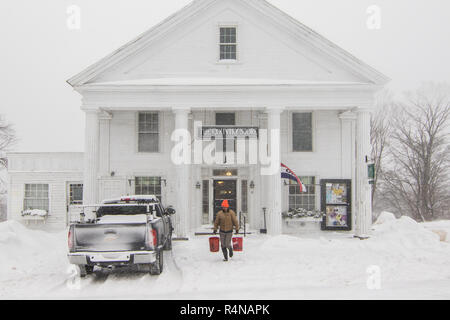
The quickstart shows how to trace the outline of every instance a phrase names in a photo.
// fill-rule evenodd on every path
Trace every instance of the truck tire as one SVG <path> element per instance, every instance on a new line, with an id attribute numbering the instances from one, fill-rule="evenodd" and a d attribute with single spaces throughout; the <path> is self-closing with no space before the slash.
<path id="1" fill-rule="evenodd" d="M 164 265 L 163 256 L 163 250 L 159 250 L 156 256 L 156 261 L 151 265 L 150 270 L 150 274 L 153 275 L 160 275 L 163 271 L 163 263 Z"/>
<path id="2" fill-rule="evenodd" d="M 168 251 L 172 250 L 172 234 L 171 232 L 168 239 L 167 239 L 165 244 L 164 245 L 164 250 Z"/>
<path id="3" fill-rule="evenodd" d="M 93 266 L 85 265 L 79 265 L 80 273 L 80 277 L 84 278 L 85 277 L 88 275 L 92 274 L 93 272 L 94 267 Z"/>

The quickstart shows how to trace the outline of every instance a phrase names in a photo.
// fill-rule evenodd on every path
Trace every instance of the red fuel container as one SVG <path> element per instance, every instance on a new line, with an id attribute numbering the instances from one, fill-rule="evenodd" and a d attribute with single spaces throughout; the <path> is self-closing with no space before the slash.
<path id="1" fill-rule="evenodd" d="M 232 240 L 233 250 L 236 251 L 243 251 L 243 238 L 241 237 L 233 237 Z"/>
<path id="2" fill-rule="evenodd" d="M 210 251 L 213 252 L 218 252 L 219 250 L 220 242 L 219 237 L 210 237 L 209 239 Z"/>

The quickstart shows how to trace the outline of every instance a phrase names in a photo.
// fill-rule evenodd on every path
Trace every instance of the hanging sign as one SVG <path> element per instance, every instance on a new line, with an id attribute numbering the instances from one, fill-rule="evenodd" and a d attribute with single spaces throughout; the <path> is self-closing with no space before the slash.
<path id="1" fill-rule="evenodd" d="M 212 127 L 200 127 L 202 139 L 233 139 L 237 138 L 239 139 L 250 138 L 248 139 L 254 138 L 258 139 L 259 133 L 259 127 L 243 127 L 229 126 L 231 127 L 225 126 L 216 126 Z"/>

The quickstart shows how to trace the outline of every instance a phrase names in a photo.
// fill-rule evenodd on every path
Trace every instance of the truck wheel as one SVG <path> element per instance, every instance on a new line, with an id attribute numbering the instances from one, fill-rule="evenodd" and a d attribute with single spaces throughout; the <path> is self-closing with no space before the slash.
<path id="1" fill-rule="evenodd" d="M 156 256 L 156 261 L 151 265 L 150 272 L 151 275 L 159 275 L 162 273 L 163 269 L 163 250 L 159 250 Z"/>
<path id="2" fill-rule="evenodd" d="M 93 273 L 94 268 L 93 266 L 85 265 L 79 265 L 80 273 L 80 277 L 84 278 L 85 277 Z"/>
<path id="3" fill-rule="evenodd" d="M 165 245 L 164 246 L 164 250 L 168 250 L 166 251 L 172 250 L 172 233 L 170 233 L 169 237 L 166 241 Z"/>

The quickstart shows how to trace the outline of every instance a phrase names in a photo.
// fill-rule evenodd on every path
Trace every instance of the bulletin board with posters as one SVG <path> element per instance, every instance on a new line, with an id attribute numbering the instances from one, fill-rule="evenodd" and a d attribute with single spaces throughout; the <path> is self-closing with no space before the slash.
<path id="1" fill-rule="evenodd" d="M 327 180 L 321 180 L 321 209 L 324 214 L 321 226 L 322 230 L 345 231 L 350 231 L 352 228 L 351 195 L 351 180 L 340 180 L 331 179 Z"/>

